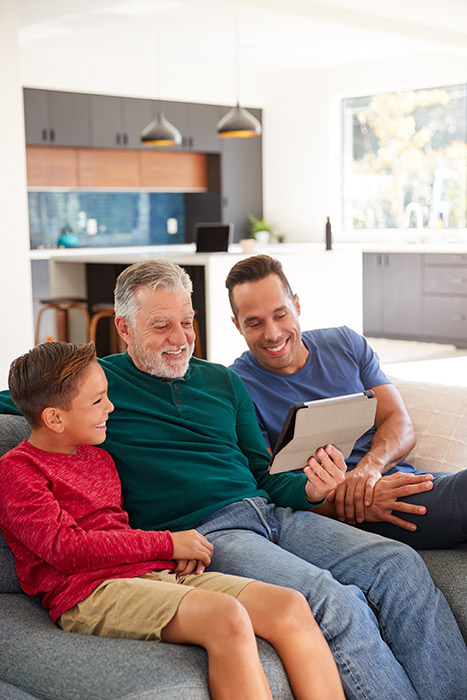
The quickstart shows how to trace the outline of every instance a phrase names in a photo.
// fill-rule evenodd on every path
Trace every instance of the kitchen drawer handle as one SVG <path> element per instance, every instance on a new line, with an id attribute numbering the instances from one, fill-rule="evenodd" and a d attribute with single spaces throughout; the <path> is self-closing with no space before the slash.
<path id="1" fill-rule="evenodd" d="M 451 316 L 451 320 L 454 321 L 464 322 L 466 319 L 465 315 L 463 314 L 452 314 Z"/>
<path id="2" fill-rule="evenodd" d="M 451 284 L 456 285 L 465 285 L 467 280 L 463 277 L 453 277 L 455 278 L 451 278 Z"/>

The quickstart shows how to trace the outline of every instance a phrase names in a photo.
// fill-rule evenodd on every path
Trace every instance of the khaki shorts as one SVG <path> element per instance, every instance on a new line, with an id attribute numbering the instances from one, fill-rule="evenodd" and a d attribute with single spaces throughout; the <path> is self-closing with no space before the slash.
<path id="1" fill-rule="evenodd" d="M 162 630 L 173 618 L 183 597 L 194 588 L 226 593 L 236 598 L 251 579 L 213 572 L 180 576 L 168 570 L 151 572 L 135 578 L 109 579 L 102 582 L 82 601 L 61 615 L 56 623 L 64 630 L 79 633 L 110 637 L 160 641 Z"/>

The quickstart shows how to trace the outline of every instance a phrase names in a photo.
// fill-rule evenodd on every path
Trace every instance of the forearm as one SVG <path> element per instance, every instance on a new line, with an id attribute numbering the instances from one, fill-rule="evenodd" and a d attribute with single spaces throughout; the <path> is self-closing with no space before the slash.
<path id="1" fill-rule="evenodd" d="M 405 458 L 415 444 L 415 438 L 413 429 L 411 423 L 404 416 L 390 415 L 380 424 L 375 433 L 369 450 L 365 456 L 359 461 L 358 467 L 366 468 L 370 467 L 378 470 L 382 475 L 389 471 Z"/>

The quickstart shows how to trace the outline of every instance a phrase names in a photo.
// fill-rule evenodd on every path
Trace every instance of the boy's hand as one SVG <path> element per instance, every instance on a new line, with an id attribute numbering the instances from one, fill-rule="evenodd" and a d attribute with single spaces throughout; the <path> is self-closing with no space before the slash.
<path id="1" fill-rule="evenodd" d="M 205 568 L 204 564 L 193 559 L 191 560 L 184 560 L 180 559 L 182 560 L 178 560 L 177 565 L 174 571 L 178 574 L 183 575 L 187 575 L 193 573 L 200 574 L 204 572 Z"/>
<path id="2" fill-rule="evenodd" d="M 196 568 L 192 563 L 190 571 L 185 571 L 192 561 L 197 565 L 196 572 L 201 573 L 200 567 L 204 568 L 210 564 L 213 549 L 213 545 L 200 533 L 193 529 L 187 531 L 171 532 L 174 549 L 172 559 L 178 560 L 177 573 L 190 573 Z"/>
<path id="3" fill-rule="evenodd" d="M 305 487 L 305 492 L 307 499 L 312 503 L 318 502 L 326 498 L 328 494 L 335 490 L 339 484 L 343 483 L 345 479 L 346 465 L 345 461 L 341 452 L 332 445 L 328 445 L 318 450 L 317 455 L 319 461 L 314 457 L 309 458 L 308 465 L 304 470 L 308 480 Z"/>

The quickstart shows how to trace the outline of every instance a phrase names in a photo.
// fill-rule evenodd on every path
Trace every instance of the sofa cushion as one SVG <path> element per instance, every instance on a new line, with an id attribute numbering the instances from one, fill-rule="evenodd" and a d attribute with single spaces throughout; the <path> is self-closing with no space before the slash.
<path id="1" fill-rule="evenodd" d="M 18 593 L 22 592 L 17 576 L 13 555 L 6 542 L 3 535 L 0 530 L 0 593 Z"/>
<path id="2" fill-rule="evenodd" d="M 29 436 L 30 430 L 28 423 L 22 416 L 10 415 L 0 415 L 0 456 Z M 5 541 L 3 536 L 0 531 L 0 593 L 18 593 L 22 590 L 19 584 L 16 573 L 13 556 Z"/>
<path id="3" fill-rule="evenodd" d="M 419 552 L 423 559 L 435 584 L 444 594 L 451 608 L 467 644 L 467 543 L 462 543 L 449 550 L 424 550 Z"/>
<path id="4" fill-rule="evenodd" d="M 30 435 L 31 431 L 26 419 L 22 416 L 14 415 L 0 415 L 0 456 L 14 447 Z"/>
<path id="5" fill-rule="evenodd" d="M 207 681 L 207 653 L 200 647 L 132 640 L 105 638 L 65 632 L 53 623 L 38 601 L 21 594 L 17 595 L 0 595 L 0 675 L 5 682 L 15 684 L 35 696 L 49 700 L 154 700 L 159 697 L 168 700 L 209 700 Z M 258 646 L 263 667 L 272 689 L 273 697 L 278 700 L 293 700 L 287 677 L 274 649 L 265 640 L 259 639 Z"/>
<path id="6" fill-rule="evenodd" d="M 417 442 L 415 447 L 406 459 L 417 468 L 435 472 L 455 472 L 467 467 L 467 389 L 464 387 L 440 385 L 426 382 L 414 382 L 392 378 L 391 380 L 400 392 L 413 423 Z"/>

